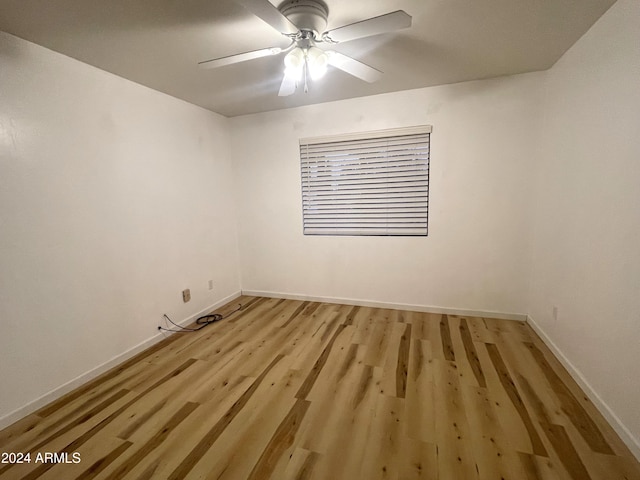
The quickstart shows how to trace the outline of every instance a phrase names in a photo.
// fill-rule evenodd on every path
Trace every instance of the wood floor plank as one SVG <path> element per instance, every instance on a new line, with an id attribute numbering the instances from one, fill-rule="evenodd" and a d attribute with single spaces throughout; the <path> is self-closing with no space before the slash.
<path id="1" fill-rule="evenodd" d="M 562 412 L 560 403 L 552 389 L 530 355 L 522 355 L 523 342 L 517 342 L 501 341 L 498 345 L 501 352 L 512 373 L 512 377 L 521 393 L 526 404 L 530 407 L 530 411 L 538 421 L 566 426 L 571 423 L 570 419 Z"/>
<path id="2" fill-rule="evenodd" d="M 123 478 L 129 472 L 136 467 L 139 463 L 150 455 L 170 435 L 172 431 L 178 427 L 182 421 L 194 411 L 200 405 L 190 402 L 183 405 L 155 434 L 148 440 L 138 448 L 137 448 L 133 454 L 127 457 L 127 461 L 119 466 L 115 471 L 110 474 L 109 478 L 114 480 Z"/>
<path id="3" fill-rule="evenodd" d="M 517 411 L 529 435 L 534 454 L 542 456 L 546 456 L 547 452 L 536 428 L 532 421 L 529 413 L 524 403 L 506 366 L 498 349 L 494 344 L 487 345 L 487 350 L 495 368 L 498 374 L 503 387 Z"/>
<path id="4" fill-rule="evenodd" d="M 354 327 L 331 321 L 338 308 L 343 314 L 346 310 L 340 308 L 334 305 L 326 305 L 319 309 L 304 322 L 305 337 L 301 338 L 296 347 L 289 352 L 293 362 L 292 367 L 294 369 L 306 372 L 310 371 L 328 344 L 338 328 L 347 330 L 353 333 Z"/>
<path id="5" fill-rule="evenodd" d="M 268 373 L 282 358 L 282 356 L 277 356 L 251 385 L 245 392 L 232 406 L 222 418 L 214 426 L 192 451 L 171 474 L 167 480 L 173 480 L 183 478 L 212 446 L 225 429 L 246 404 L 257 389 Z"/>
<path id="6" fill-rule="evenodd" d="M 304 379 L 304 383 L 300 390 L 311 387 L 305 398 L 311 401 L 324 402 L 328 400 L 334 402 L 333 397 L 342 389 L 349 389 L 343 383 L 350 382 L 350 375 L 358 361 L 361 366 L 364 353 L 364 347 L 352 343 L 354 328 L 342 324 L 336 331 L 321 353 L 311 369 Z M 316 371 L 322 363 L 322 369 Z M 349 380 L 345 380 L 347 376 Z M 313 382 L 312 386 L 309 382 Z"/>
<path id="7" fill-rule="evenodd" d="M 402 337 L 406 335 L 406 329 L 409 324 L 393 322 L 390 329 L 387 350 L 384 362 L 382 367 L 373 367 L 381 370 L 382 374 L 380 385 L 380 393 L 392 396 L 397 396 L 398 392 L 398 380 L 399 364 L 403 364 L 407 359 L 400 359 L 400 353 L 404 356 L 407 352 L 403 349 L 401 353 Z M 401 370 L 402 378 L 399 380 L 404 381 L 404 375 Z"/>
<path id="8" fill-rule="evenodd" d="M 316 452 L 310 451 L 300 448 L 296 448 L 282 475 L 273 478 L 282 478 L 282 480 L 310 480 L 313 476 L 315 467 L 321 455 Z"/>
<path id="9" fill-rule="evenodd" d="M 344 322 L 342 322 L 346 325 L 353 325 L 356 320 L 357 315 L 360 313 L 361 307 L 359 306 L 349 306 L 345 305 L 344 308 L 348 308 L 349 310 L 345 317 Z"/>
<path id="10" fill-rule="evenodd" d="M 218 310 L 226 317 L 196 332 L 173 335 L 0 432 L 0 452 L 81 454 L 81 463 L 40 462 L 17 465 L 0 464 L 0 480 L 114 479 L 317 480 L 389 479 L 398 480 L 640 480 L 640 465 L 596 408 L 538 336 L 524 322 L 307 301 L 242 296 Z"/>
<path id="11" fill-rule="evenodd" d="M 425 340 L 430 340 L 429 314 L 422 312 L 407 312 L 406 316 L 407 322 L 411 324 L 412 326 L 413 337 L 418 339 Z"/>
<path id="12" fill-rule="evenodd" d="M 470 429 L 466 415 L 461 389 L 458 378 L 457 368 L 454 362 L 436 360 L 435 375 L 435 406 L 436 412 L 435 427 L 438 457 L 438 468 L 441 480 L 470 479 L 477 479 L 477 470 L 473 447 L 471 443 Z"/>
<path id="13" fill-rule="evenodd" d="M 263 451 L 258 461 L 249 475 L 248 480 L 257 480 L 270 477 L 278 464 L 282 459 L 284 453 L 292 446 L 299 427 L 308 409 L 310 402 L 298 399 L 281 423 L 266 447 Z"/>
<path id="14" fill-rule="evenodd" d="M 387 357 L 386 352 L 391 334 L 394 325 L 385 314 L 386 310 L 377 310 L 373 317 L 374 321 L 371 334 L 368 340 L 366 354 L 364 361 L 368 365 L 382 367 Z"/>
<path id="15" fill-rule="evenodd" d="M 474 368 L 466 354 L 468 346 L 465 345 L 465 341 L 463 337 L 463 333 L 460 329 L 461 323 L 461 318 L 455 315 L 450 315 L 448 318 L 449 330 L 452 348 L 456 359 L 454 362 L 457 368 L 457 373 L 459 378 L 459 382 L 463 385 L 477 386 L 479 385 Z"/>
<path id="16" fill-rule="evenodd" d="M 375 411 L 371 424 L 367 446 L 362 462 L 360 473 L 361 478 L 376 480 L 391 479 L 396 477 L 400 467 L 400 449 L 403 443 L 403 434 L 401 420 L 404 416 L 404 401 L 396 397 L 385 395 L 378 395 Z"/>
<path id="17" fill-rule="evenodd" d="M 282 322 L 278 322 L 280 327 L 283 328 L 287 326 L 292 322 L 300 315 L 302 318 L 310 316 L 320 305 L 320 303 L 306 301 L 301 303 L 296 307 L 294 311 L 286 315 L 284 313 L 281 317 Z"/>
<path id="18" fill-rule="evenodd" d="M 300 316 L 296 324 L 293 329 L 293 335 L 281 345 L 280 353 L 296 358 L 304 350 L 313 342 L 323 343 L 327 341 L 335 331 L 339 323 L 344 320 L 344 313 L 340 307 L 336 306 L 327 310 L 325 315 L 316 314 L 304 315 Z M 281 328 L 288 328 L 285 325 Z"/>
<path id="19" fill-rule="evenodd" d="M 335 478 L 340 479 L 358 478 L 361 471 L 362 459 L 367 449 L 370 436 L 371 420 L 374 415 L 379 391 L 375 383 L 380 379 L 381 369 L 358 362 L 345 378 L 336 395 L 330 395 L 319 401 L 313 400 L 308 416 L 315 416 L 305 432 L 302 446 L 309 449 L 317 449 L 321 455 L 312 478 L 317 479 Z M 344 405 L 344 408 L 335 408 L 335 405 Z M 357 352 L 364 352 L 362 345 Z"/>
<path id="20" fill-rule="evenodd" d="M 264 383 L 257 392 L 253 400 L 221 436 L 216 450 L 212 450 L 192 472 L 196 478 L 200 475 L 207 479 L 224 480 L 234 480 L 238 478 L 248 478 L 264 453 L 270 446 L 279 428 L 286 424 L 285 420 L 294 412 L 298 420 L 302 417 L 294 409 L 295 404 L 305 405 L 306 400 L 295 399 L 294 395 L 302 380 L 298 372 L 286 370 L 287 364 L 286 359 L 282 364 L 275 368 L 270 376 L 272 380 Z M 277 452 L 283 461 L 292 454 L 294 447 L 283 443 Z M 268 391 L 267 402 L 260 402 L 259 398 L 263 396 Z M 273 459 L 273 455 L 269 455 L 268 459 Z"/>
<path id="21" fill-rule="evenodd" d="M 533 343 L 525 343 L 525 345 L 543 372 L 561 404 L 562 409 L 576 427 L 585 440 L 595 452 L 613 455 L 614 452 L 591 417 L 587 413 L 568 388 L 562 381 L 550 365 L 540 350 Z"/>
<path id="22" fill-rule="evenodd" d="M 403 437 L 399 457 L 399 463 L 398 480 L 438 480 L 437 449 L 435 444 L 423 442 L 406 437 Z"/>
<path id="23" fill-rule="evenodd" d="M 486 381 L 475 346 L 474 346 L 473 341 L 466 318 L 461 318 L 459 324 L 459 330 L 467 360 L 472 370 L 478 384 L 481 388 L 486 388 Z"/>
<path id="24" fill-rule="evenodd" d="M 548 457 L 540 457 L 530 454 L 518 452 L 524 474 L 523 480 L 568 480 L 569 478 L 562 467 L 558 468 L 554 465 L 552 460 Z"/>
<path id="25" fill-rule="evenodd" d="M 443 353 L 445 360 L 452 361 L 456 361 L 455 353 L 452 342 L 450 329 L 448 316 L 443 314 L 440 323 L 440 334 L 441 336 Z"/>
<path id="26" fill-rule="evenodd" d="M 98 442 L 88 442 L 83 447 L 81 460 L 78 464 L 70 463 L 64 463 L 56 465 L 38 478 L 42 480 L 54 480 L 62 478 L 76 479 L 77 478 L 94 478 L 98 476 L 117 459 L 121 459 L 122 454 L 134 445 L 130 442 L 112 438 L 108 439 L 102 439 Z"/>
<path id="27" fill-rule="evenodd" d="M 399 343 L 398 349 L 396 373 L 396 391 L 395 396 L 399 398 L 405 398 L 407 388 L 409 364 L 409 354 L 411 339 L 411 334 L 412 328 L 411 324 L 406 324 Z"/>
<path id="28" fill-rule="evenodd" d="M 629 458 L 616 455 L 609 455 L 596 453 L 592 453 L 581 457 L 590 474 L 594 479 L 601 480 L 640 480 L 640 472 L 637 468 L 637 463 L 633 460 Z"/>
<path id="29" fill-rule="evenodd" d="M 487 392 L 485 388 L 462 385 L 461 389 L 470 428 L 471 441 L 473 445 L 479 480 L 503 479 L 508 480 L 516 480 L 523 477 L 522 467 L 516 452 L 512 450 L 507 442 Z"/>
<path id="30" fill-rule="evenodd" d="M 534 453 L 528 432 L 516 408 L 503 387 L 498 373 L 495 368 L 487 350 L 487 346 L 492 345 L 479 342 L 474 342 L 485 376 L 487 383 L 487 389 L 488 395 L 493 406 L 502 429 L 509 440 L 513 449 L 519 452 L 530 453 Z"/>
<path id="31" fill-rule="evenodd" d="M 466 319 L 470 329 L 470 331 L 474 340 L 475 341 L 483 343 L 495 343 L 496 339 L 496 335 L 492 331 L 488 329 L 485 322 L 483 318 L 477 317 L 460 317 Z"/>
<path id="32" fill-rule="evenodd" d="M 435 394 L 433 358 L 431 352 L 430 342 L 414 338 L 413 345 L 410 355 L 412 367 L 410 371 L 405 401 L 405 434 L 412 439 L 436 445 L 435 420 L 437 414 L 435 404 Z"/>
<path id="33" fill-rule="evenodd" d="M 578 402 L 596 424 L 602 435 L 606 438 L 607 442 L 614 451 L 616 455 L 627 457 L 633 457 L 633 455 L 627 446 L 615 432 L 604 417 L 591 400 L 574 379 L 570 375 L 563 364 L 554 355 L 535 332 L 529 327 L 532 343 L 542 352 L 545 358 L 556 374 Z"/>
<path id="34" fill-rule="evenodd" d="M 307 398 L 312 402 L 309 413 L 305 419 L 299 445 L 308 450 L 317 452 L 325 455 L 331 446 L 341 442 L 340 433 L 344 434 L 344 423 L 352 421 L 352 413 L 359 408 L 359 404 L 366 394 L 368 388 L 373 388 L 373 367 L 363 364 L 362 359 L 365 353 L 364 346 L 355 345 L 355 361 L 349 361 L 353 349 L 350 343 L 350 336 L 340 336 L 335 345 L 336 353 L 343 353 L 329 362 L 318 379 L 317 386 Z M 335 408 L 340 404 L 345 408 Z M 342 350 L 342 345 L 349 347 Z M 348 366 L 345 372 L 345 365 Z"/>
<path id="35" fill-rule="evenodd" d="M 353 320 L 353 324 L 356 330 L 354 337 L 354 343 L 368 345 L 375 325 L 376 325 L 376 317 L 378 317 L 380 309 L 368 307 L 362 307 L 359 312 L 359 315 Z"/>
<path id="36" fill-rule="evenodd" d="M 75 480 L 89 480 L 94 478 L 119 457 L 133 445 L 131 442 L 125 441 L 118 446 L 99 459 L 92 463 L 87 469 L 83 471 L 77 476 L 75 476 Z M 66 471 L 64 475 L 70 475 L 70 472 Z"/>
<path id="37" fill-rule="evenodd" d="M 250 458 L 255 462 L 275 429 L 278 421 L 286 415 L 286 409 L 292 405 L 293 391 L 302 380 L 298 372 L 289 370 L 284 359 L 271 369 L 249 400 L 220 434 L 215 443 L 203 453 L 200 461 L 193 466 L 187 477 L 206 477 L 209 472 L 216 470 L 220 476 L 237 474 L 239 469 L 244 473 L 239 478 L 245 478 L 251 469 Z M 153 470 L 153 478 L 169 478 L 182 462 L 223 418 L 235 402 L 218 405 L 214 402 L 206 402 L 186 419 L 182 427 L 184 433 L 173 436 L 161 445 L 154 456 L 145 460 L 125 478 L 137 478 Z M 297 385 L 290 387 L 285 386 L 290 382 Z"/>
<path id="38" fill-rule="evenodd" d="M 573 480 L 591 480 L 592 478 L 572 443 L 563 426 L 559 425 L 543 424 L 542 427 L 546 436 L 550 441 L 560 460 Z"/>
<path id="39" fill-rule="evenodd" d="M 328 359 L 335 341 L 346 327 L 345 325 L 339 325 L 337 329 L 315 363 L 304 382 L 296 394 L 296 398 L 301 399 L 305 399 L 309 394 Z"/>

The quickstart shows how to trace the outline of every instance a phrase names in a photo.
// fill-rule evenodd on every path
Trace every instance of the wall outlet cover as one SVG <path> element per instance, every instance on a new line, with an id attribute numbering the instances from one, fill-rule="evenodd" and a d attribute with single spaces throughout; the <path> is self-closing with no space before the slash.
<path id="1" fill-rule="evenodd" d="M 190 289 L 186 289 L 182 291 L 183 302 L 185 303 L 189 301 L 191 298 Z"/>

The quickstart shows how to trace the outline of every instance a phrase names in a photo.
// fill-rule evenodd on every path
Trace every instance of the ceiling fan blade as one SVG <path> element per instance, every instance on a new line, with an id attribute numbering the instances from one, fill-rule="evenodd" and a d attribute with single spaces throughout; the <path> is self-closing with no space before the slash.
<path id="1" fill-rule="evenodd" d="M 272 4 L 267 0 L 236 0 L 236 2 L 243 6 L 266 23 L 278 31 L 285 34 L 296 34 L 299 29 L 290 21 Z"/>
<path id="2" fill-rule="evenodd" d="M 294 77 L 285 74 L 279 90 L 278 96 L 287 96 L 291 95 L 295 92 L 296 88 L 296 80 Z"/>
<path id="3" fill-rule="evenodd" d="M 284 50 L 280 48 L 268 48 L 228 56 L 205 61 L 199 62 L 198 64 L 200 68 L 207 69 L 215 68 L 241 62 L 272 55 L 277 55 Z"/>
<path id="4" fill-rule="evenodd" d="M 375 17 L 341 27 L 328 31 L 323 34 L 323 38 L 327 38 L 333 42 L 345 42 L 356 39 L 406 28 L 411 26 L 412 17 L 402 10 L 398 10 L 390 13 Z"/>
<path id="5" fill-rule="evenodd" d="M 328 58 L 328 63 L 333 66 L 349 74 L 367 82 L 372 83 L 380 79 L 382 75 L 382 72 L 355 59 L 335 51 L 326 51 Z"/>

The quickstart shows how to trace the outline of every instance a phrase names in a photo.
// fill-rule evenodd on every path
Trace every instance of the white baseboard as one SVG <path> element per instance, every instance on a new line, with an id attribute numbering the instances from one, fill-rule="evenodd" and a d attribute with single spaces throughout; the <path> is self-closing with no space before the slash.
<path id="1" fill-rule="evenodd" d="M 126 351 L 84 373 L 38 398 L 0 418 L 0 430 L 23 418 L 44 406 L 54 401 L 78 387 L 86 383 L 148 348 L 173 333 L 170 332 L 156 334 L 150 338 L 138 344 Z M 179 325 L 183 326 L 193 322 L 200 316 L 224 305 L 237 298 L 242 294 L 238 291 L 202 310 L 178 322 Z"/>
<path id="2" fill-rule="evenodd" d="M 620 437 L 630 450 L 635 457 L 640 461 L 640 442 L 627 428 L 613 411 L 598 394 L 592 387 L 584 376 L 563 353 L 539 325 L 535 322 L 531 316 L 527 316 L 527 322 L 540 337 L 546 345 L 558 359 L 604 417 Z"/>
<path id="3" fill-rule="evenodd" d="M 521 321 L 527 321 L 527 314 L 486 311 L 464 309 L 434 306 L 380 302 L 369 300 L 332 297 L 313 296 L 300 294 L 247 290 L 243 290 L 241 294 L 249 296 L 257 296 L 273 298 L 279 298 L 351 305 L 399 310 L 404 310 L 452 315 L 492 318 Z"/>

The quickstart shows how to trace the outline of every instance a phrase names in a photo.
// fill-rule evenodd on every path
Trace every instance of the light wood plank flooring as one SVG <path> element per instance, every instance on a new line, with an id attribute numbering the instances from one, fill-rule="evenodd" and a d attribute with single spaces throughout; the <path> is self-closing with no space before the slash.
<path id="1" fill-rule="evenodd" d="M 0 432 L 0 452 L 31 452 L 32 464 L 0 465 L 0 479 L 291 479 L 501 480 L 595 480 L 640 479 L 640 465 L 563 368 L 528 326 L 519 322 L 265 298 L 242 297 L 220 310 L 228 313 L 240 304 L 243 310 L 196 333 L 176 334 L 77 390 Z M 80 454 L 80 463 L 35 463 L 37 452 L 63 452 Z"/>

